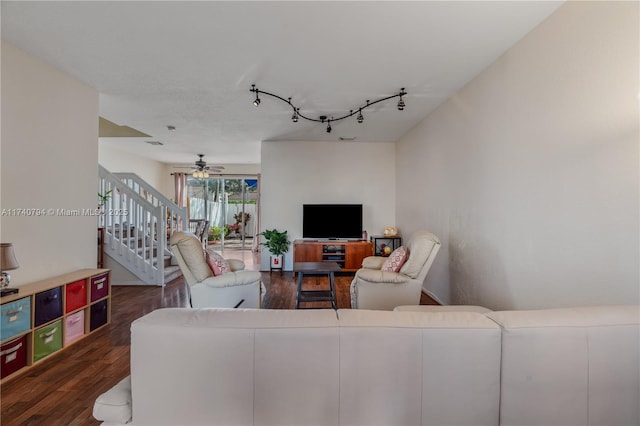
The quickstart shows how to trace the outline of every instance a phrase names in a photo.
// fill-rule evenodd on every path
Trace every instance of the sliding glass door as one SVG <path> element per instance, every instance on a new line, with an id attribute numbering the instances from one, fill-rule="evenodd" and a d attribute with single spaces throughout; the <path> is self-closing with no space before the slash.
<path id="1" fill-rule="evenodd" d="M 257 228 L 259 193 L 259 176 L 219 176 L 204 179 L 188 178 L 188 196 L 190 219 L 204 219 L 209 221 L 209 243 L 219 250 L 232 249 L 249 250 L 253 248 L 254 239 Z"/>

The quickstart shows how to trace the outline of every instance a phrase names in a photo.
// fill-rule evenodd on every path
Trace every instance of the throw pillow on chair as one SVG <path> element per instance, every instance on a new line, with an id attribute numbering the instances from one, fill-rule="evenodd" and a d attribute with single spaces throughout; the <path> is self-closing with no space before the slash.
<path id="1" fill-rule="evenodd" d="M 221 255 L 213 251 L 206 250 L 206 260 L 214 276 L 218 276 L 231 271 L 230 265 L 228 261 L 224 259 Z"/>
<path id="2" fill-rule="evenodd" d="M 398 272 L 406 261 L 408 255 L 407 251 L 404 246 L 400 246 L 395 250 L 391 253 L 383 265 L 380 271 L 394 272 Z"/>

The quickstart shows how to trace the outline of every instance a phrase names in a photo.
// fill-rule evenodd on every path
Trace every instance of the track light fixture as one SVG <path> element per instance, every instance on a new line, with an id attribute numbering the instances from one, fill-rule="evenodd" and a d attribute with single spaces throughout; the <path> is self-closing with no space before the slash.
<path id="1" fill-rule="evenodd" d="M 258 89 L 255 84 L 252 84 L 250 92 L 255 93 L 256 98 L 253 103 L 257 108 L 259 106 L 261 101 L 259 97 L 259 94 L 270 96 L 278 99 L 288 104 L 293 110 L 293 114 L 290 119 L 295 123 L 297 123 L 301 117 L 306 120 L 322 123 L 327 122 L 327 126 L 326 130 L 328 134 L 332 131 L 331 122 L 339 121 L 351 117 L 357 113 L 356 119 L 358 123 L 363 123 L 364 119 L 362 112 L 365 109 L 375 104 L 394 98 L 398 97 L 399 99 L 397 106 L 398 110 L 402 111 L 405 107 L 405 103 L 402 97 L 408 93 L 402 87 L 399 93 L 373 101 L 367 100 L 365 105 L 361 106 L 356 109 L 352 109 L 348 114 L 334 118 L 332 115 L 331 119 L 327 120 L 327 116 L 322 115 L 317 119 L 306 116 L 300 113 L 300 108 L 295 106 L 291 101 L 291 96 L 287 99 L 275 94 L 263 91 Z"/>
<path id="2" fill-rule="evenodd" d="M 405 104 L 404 100 L 402 99 L 402 95 L 401 95 L 398 102 L 397 107 L 400 111 L 404 110 Z"/>

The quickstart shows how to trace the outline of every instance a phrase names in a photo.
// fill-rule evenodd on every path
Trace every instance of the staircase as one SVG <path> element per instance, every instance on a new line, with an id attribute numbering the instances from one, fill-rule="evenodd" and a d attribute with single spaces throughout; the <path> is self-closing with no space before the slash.
<path id="1" fill-rule="evenodd" d="M 104 215 L 100 217 L 100 224 L 105 230 L 105 254 L 121 265 L 146 284 L 161 286 L 181 275 L 179 267 L 171 265 L 172 254 L 169 249 L 168 241 L 173 232 L 187 229 L 188 222 L 185 208 L 182 209 L 134 173 L 111 173 L 99 164 L 99 194 L 110 194 L 103 207 Z"/>

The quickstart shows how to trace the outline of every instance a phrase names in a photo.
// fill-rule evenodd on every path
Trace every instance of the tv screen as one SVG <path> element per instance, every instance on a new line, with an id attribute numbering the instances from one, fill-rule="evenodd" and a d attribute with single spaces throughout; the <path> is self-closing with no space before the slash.
<path id="1" fill-rule="evenodd" d="M 303 238 L 338 239 L 360 239 L 362 236 L 362 204 L 303 204 Z"/>

